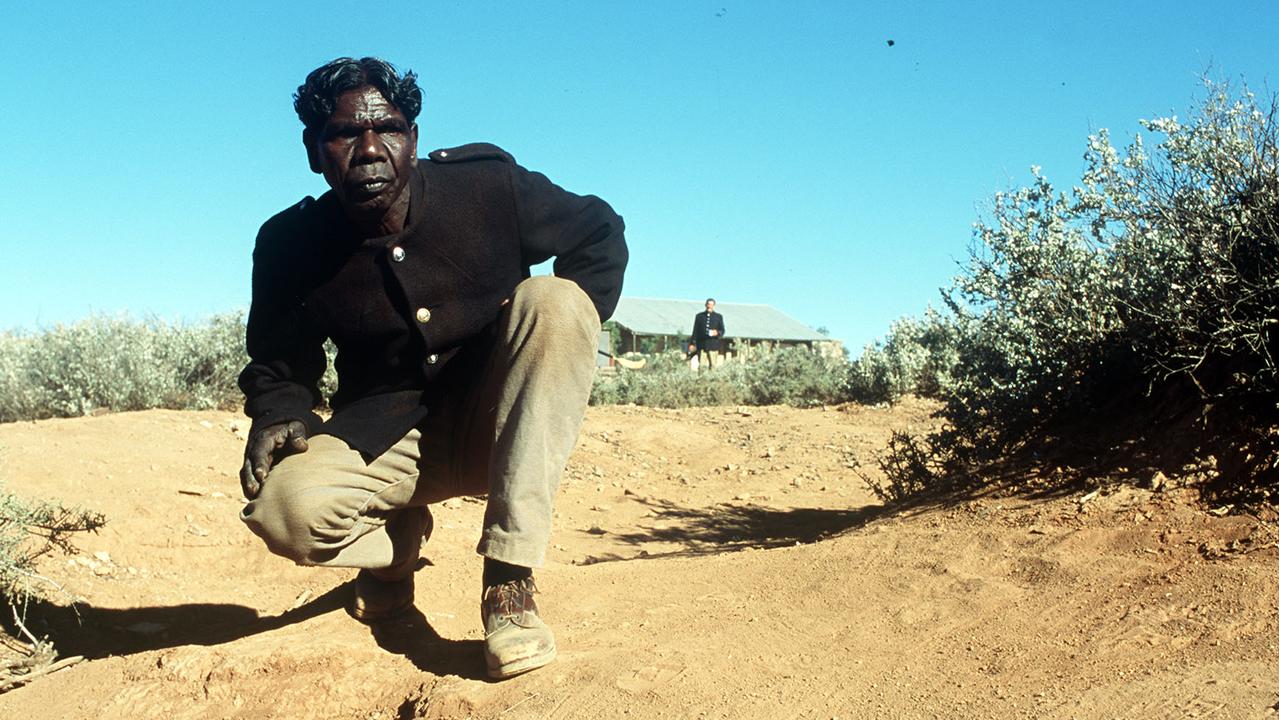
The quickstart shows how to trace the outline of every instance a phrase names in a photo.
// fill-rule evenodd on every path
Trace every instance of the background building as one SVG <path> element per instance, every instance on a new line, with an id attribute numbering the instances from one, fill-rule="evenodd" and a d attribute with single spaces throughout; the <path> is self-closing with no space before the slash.
<path id="1" fill-rule="evenodd" d="M 682 350 L 686 348 L 696 314 L 704 310 L 705 300 L 692 300 L 622 297 L 612 318 L 605 326 L 606 331 L 616 334 L 615 349 L 619 352 L 659 353 L 668 350 Z M 729 359 L 749 359 L 752 353 L 780 347 L 802 346 L 835 357 L 842 356 L 842 345 L 770 305 L 722 302 L 717 302 L 715 310 L 723 315 L 726 329 L 724 352 Z"/>

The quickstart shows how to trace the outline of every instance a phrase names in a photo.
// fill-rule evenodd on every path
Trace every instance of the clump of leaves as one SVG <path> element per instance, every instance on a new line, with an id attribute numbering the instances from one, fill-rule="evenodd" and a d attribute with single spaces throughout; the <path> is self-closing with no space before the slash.
<path id="1" fill-rule="evenodd" d="M 136 320 L 126 317 L 92 316 L 70 325 L 59 325 L 38 333 L 0 332 L 0 422 L 88 415 L 102 410 L 126 411 L 156 408 L 179 409 L 231 408 L 241 404 L 243 397 L 235 381 L 248 360 L 245 348 L 245 329 L 243 313 L 226 313 L 192 324 L 169 323 L 155 318 Z M 336 391 L 335 348 L 330 341 L 325 346 L 329 364 L 320 384 L 321 396 L 328 397 Z"/>
<path id="2" fill-rule="evenodd" d="M 54 553 L 72 554 L 76 551 L 70 540 L 75 534 L 96 531 L 104 525 L 106 519 L 99 513 L 48 502 L 23 499 L 0 488 L 0 599 L 16 610 L 23 609 L 31 598 L 40 596 L 51 589 L 60 589 L 56 583 L 36 572 L 36 563 L 42 557 Z"/>
<path id="3" fill-rule="evenodd" d="M 72 535 L 96 531 L 106 523 L 101 514 L 55 503 L 25 500 L 0 488 L 0 599 L 8 612 L 0 625 L 13 632 L 15 638 L 6 640 L 5 647 L 18 658 L 6 660 L 0 668 L 0 692 L 22 684 L 32 677 L 56 667 L 54 647 L 45 639 L 37 636 L 28 628 L 28 611 L 31 601 L 63 590 L 56 582 L 40 574 L 37 569 L 37 560 L 52 553 L 73 554 Z"/>
<path id="4" fill-rule="evenodd" d="M 995 195 L 989 215 L 976 222 L 969 260 L 944 294 L 954 361 L 939 388 L 945 427 L 923 445 L 945 449 L 943 477 L 972 476 L 971 468 L 1020 456 L 1042 462 L 1046 456 L 1073 451 L 1079 464 L 1097 463 L 1121 448 L 1157 464 L 1162 427 L 1179 430 L 1177 464 L 1189 454 L 1240 455 L 1251 464 L 1229 479 L 1231 493 L 1274 484 L 1279 448 L 1265 429 L 1277 425 L 1279 326 L 1279 135 L 1275 96 L 1262 101 L 1245 88 L 1237 92 L 1227 83 L 1206 82 L 1206 98 L 1188 116 L 1147 119 L 1122 153 L 1104 130 L 1088 139 L 1082 183 L 1068 193 L 1057 190 L 1036 167 L 1031 185 Z M 920 445 L 898 442 L 888 452 L 902 490 L 937 484 L 918 480 L 920 464 L 909 455 Z M 910 362 L 898 361 L 906 370 L 887 370 L 878 395 L 891 397 L 897 377 L 911 377 Z M 863 364 L 884 363 L 872 355 Z"/>

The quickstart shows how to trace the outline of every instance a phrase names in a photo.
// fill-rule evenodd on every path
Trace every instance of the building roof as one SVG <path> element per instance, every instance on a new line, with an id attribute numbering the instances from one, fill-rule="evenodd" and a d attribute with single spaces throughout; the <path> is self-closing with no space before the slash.
<path id="1" fill-rule="evenodd" d="M 796 341 L 831 341 L 827 337 L 771 306 L 759 304 L 717 302 L 715 310 L 724 316 L 725 338 Z M 620 299 L 612 320 L 629 331 L 643 335 L 690 335 L 695 315 L 704 310 L 705 301 L 625 297 Z"/>

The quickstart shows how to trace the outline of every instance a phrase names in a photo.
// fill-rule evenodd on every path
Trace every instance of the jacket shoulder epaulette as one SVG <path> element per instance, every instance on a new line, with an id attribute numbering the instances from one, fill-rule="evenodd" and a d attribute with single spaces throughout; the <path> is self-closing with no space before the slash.
<path id="1" fill-rule="evenodd" d="M 280 211 L 266 220 L 262 225 L 262 229 L 276 231 L 296 225 L 313 210 L 316 202 L 315 198 L 308 195 L 304 197 L 298 202 Z"/>
<path id="2" fill-rule="evenodd" d="M 431 161 L 438 163 L 451 163 L 481 160 L 497 160 L 509 163 L 515 163 L 514 158 L 508 153 L 499 147 L 489 143 L 471 143 L 459 146 L 434 150 L 428 156 Z"/>

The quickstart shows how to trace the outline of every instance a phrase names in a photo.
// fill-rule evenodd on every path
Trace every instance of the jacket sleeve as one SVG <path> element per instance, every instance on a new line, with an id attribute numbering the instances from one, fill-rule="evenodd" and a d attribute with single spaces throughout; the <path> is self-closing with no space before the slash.
<path id="1" fill-rule="evenodd" d="M 574 281 L 585 291 L 595 306 L 602 322 L 613 314 L 621 293 L 624 272 L 628 259 L 623 220 L 606 202 L 592 195 L 580 196 L 560 188 L 540 173 L 530 171 L 512 163 L 509 167 L 521 238 L 522 262 L 527 267 L 555 257 L 553 268 L 556 276 Z"/>
<path id="2" fill-rule="evenodd" d="M 291 267 L 287 256 L 275 241 L 267 223 L 259 234 L 253 255 L 252 300 L 247 324 L 246 347 L 250 360 L 239 376 L 238 383 L 245 396 L 245 413 L 253 420 L 253 430 L 296 419 L 306 425 L 310 436 L 317 431 L 322 421 L 314 411 L 321 401 L 318 383 L 327 366 L 327 359 L 323 349 L 323 336 L 309 330 L 303 318 L 303 301 L 296 292 L 300 268 Z"/>

